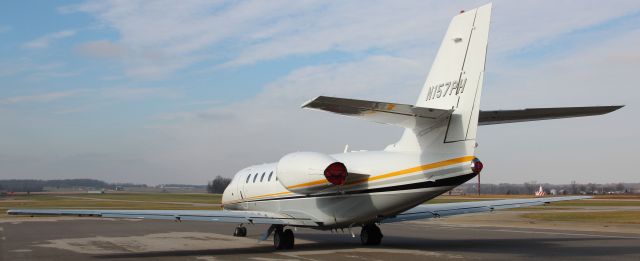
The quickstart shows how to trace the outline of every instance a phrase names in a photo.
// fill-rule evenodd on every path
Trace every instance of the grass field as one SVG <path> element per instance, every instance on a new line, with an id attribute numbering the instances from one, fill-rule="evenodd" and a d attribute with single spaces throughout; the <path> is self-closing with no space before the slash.
<path id="1" fill-rule="evenodd" d="M 536 213 L 531 213 L 523 214 L 522 217 L 527 218 L 544 221 L 565 221 L 578 222 L 601 223 L 610 223 L 633 224 L 640 224 L 640 211 L 600 211 L 598 212 L 558 212 Z"/>
<path id="2" fill-rule="evenodd" d="M 181 194 L 159 193 L 114 193 L 110 194 L 68 194 L 63 196 L 70 196 L 88 198 L 102 199 L 138 201 L 161 202 L 171 202 L 194 203 L 217 204 L 221 203 L 221 195 L 217 194 Z"/>
<path id="3" fill-rule="evenodd" d="M 560 207 L 564 206 L 571 207 L 593 207 L 597 206 L 602 207 L 606 206 L 617 207 L 629 206 L 631 207 L 640 206 L 640 195 L 606 195 L 602 196 L 596 196 L 592 199 L 579 200 L 555 202 L 550 205 Z M 483 195 L 479 197 L 476 195 L 470 195 L 466 196 L 441 196 L 427 202 L 428 204 L 435 203 L 440 203 L 463 202 L 468 201 L 491 200 L 505 199 L 522 198 L 531 198 L 531 195 Z"/>
<path id="4" fill-rule="evenodd" d="M 98 209 L 166 209 L 187 210 L 204 209 L 206 210 L 221 209 L 215 206 L 200 205 L 203 204 L 219 204 L 221 199 L 221 195 L 211 194 L 180 194 L 158 193 L 115 193 L 111 194 L 49 194 L 17 195 L 5 200 L 0 200 L 0 218 L 7 217 L 6 212 L 9 209 L 24 208 L 71 208 Z"/>

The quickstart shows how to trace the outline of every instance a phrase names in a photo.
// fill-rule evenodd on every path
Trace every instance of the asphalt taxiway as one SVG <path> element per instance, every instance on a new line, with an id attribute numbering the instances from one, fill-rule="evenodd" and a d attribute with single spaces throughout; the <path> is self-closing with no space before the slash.
<path id="1" fill-rule="evenodd" d="M 382 230 L 385 235 L 381 246 L 371 247 L 360 246 L 359 238 L 352 238 L 348 232 L 336 234 L 300 228 L 296 232 L 296 249 L 285 251 L 275 251 L 270 240 L 260 243 L 256 240 L 268 227 L 261 225 L 248 226 L 248 238 L 231 237 L 235 225 L 202 222 L 141 221 L 119 220 L 33 218 L 24 220 L 4 221 L 0 223 L 0 260 L 283 260 L 351 260 L 364 259 L 369 260 L 482 259 L 525 259 L 536 260 L 554 258 L 565 260 L 569 259 L 592 260 L 612 259 L 619 260 L 640 260 L 640 233 L 625 233 L 574 231 L 567 229 L 548 229 L 478 226 L 441 224 L 436 222 L 412 222 L 381 225 Z"/>

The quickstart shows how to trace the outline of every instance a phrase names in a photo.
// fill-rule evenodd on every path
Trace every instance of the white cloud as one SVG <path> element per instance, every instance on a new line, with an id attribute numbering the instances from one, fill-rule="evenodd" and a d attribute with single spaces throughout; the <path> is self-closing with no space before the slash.
<path id="1" fill-rule="evenodd" d="M 359 52 L 371 50 L 379 50 L 395 52 L 415 48 L 436 49 L 450 17 L 461 9 L 478 6 L 480 1 L 416 1 L 393 3 L 385 1 L 370 1 L 366 3 L 346 1 L 247 1 L 243 2 L 223 1 L 153 1 L 149 2 L 131 1 L 90 1 L 83 4 L 64 8 L 64 12 L 86 12 L 95 16 L 101 24 L 115 29 L 121 36 L 115 43 L 92 43 L 96 49 L 125 49 L 128 54 L 123 58 L 129 74 L 153 77 L 162 76 L 201 61 L 215 58 L 218 66 L 238 66 L 295 55 L 317 54 L 329 51 Z M 513 51 L 532 45 L 540 45 L 558 36 L 595 25 L 640 10 L 640 4 L 636 1 L 617 1 L 613 4 L 599 1 L 556 1 L 552 4 L 541 4 L 536 1 L 497 1 L 494 6 L 492 49 L 499 52 Z"/>
<path id="2" fill-rule="evenodd" d="M 70 37 L 76 34 L 76 31 L 72 30 L 62 30 L 64 31 L 60 31 L 48 34 L 23 44 L 22 47 L 26 49 L 42 49 L 46 48 L 52 43 L 55 41 Z"/>
<path id="3" fill-rule="evenodd" d="M 109 41 L 101 40 L 103 41 L 96 41 L 88 42 L 81 44 L 76 47 L 76 50 L 80 53 L 91 57 L 107 59 L 116 59 L 123 58 L 127 52 L 126 47 Z"/>
<path id="4" fill-rule="evenodd" d="M 6 76 L 10 76 L 23 73 L 36 74 L 40 74 L 55 73 L 65 65 L 64 63 L 56 62 L 38 63 L 30 59 L 23 59 L 16 60 L 6 60 L 0 61 L 0 77 Z"/>
<path id="5" fill-rule="evenodd" d="M 180 96 L 179 90 L 175 88 L 142 87 L 113 87 L 111 88 L 105 88 L 101 89 L 98 93 L 101 97 L 109 99 L 120 100 L 138 100 L 147 98 L 152 97 L 176 97 Z"/>
<path id="6" fill-rule="evenodd" d="M 2 33 L 10 31 L 12 28 L 10 26 L 4 25 L 0 25 L 0 33 Z"/>
<path id="7" fill-rule="evenodd" d="M 86 92 L 86 90 L 70 90 L 68 91 L 50 92 L 46 93 L 30 95 L 22 96 L 17 96 L 0 99 L 0 104 L 9 105 L 25 103 L 46 103 L 58 100 L 75 96 Z"/>
<path id="8" fill-rule="evenodd" d="M 177 89 L 165 88 L 140 87 L 122 86 L 119 87 L 110 87 L 91 89 L 74 89 L 63 91 L 47 92 L 29 95 L 25 95 L 0 98 L 0 105 L 10 105 L 36 103 L 48 103 L 81 95 L 88 100 L 103 102 L 126 101 L 146 99 L 150 97 L 168 97 L 166 98 L 178 97 L 182 94 Z M 73 107 L 92 107 L 96 104 L 79 105 Z M 61 110 L 67 113 L 76 111 L 68 108 Z"/>

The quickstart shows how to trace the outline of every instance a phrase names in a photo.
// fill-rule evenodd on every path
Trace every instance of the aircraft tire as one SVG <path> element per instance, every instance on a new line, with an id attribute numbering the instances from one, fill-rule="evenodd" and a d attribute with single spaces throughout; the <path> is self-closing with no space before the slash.
<path id="1" fill-rule="evenodd" d="M 241 227 L 241 237 L 246 237 L 247 233 L 247 228 L 245 227 Z"/>
<path id="2" fill-rule="evenodd" d="M 295 238 L 293 231 L 291 229 L 287 229 L 283 232 L 286 243 L 285 248 L 286 249 L 292 249 L 294 248 Z"/>
<path id="3" fill-rule="evenodd" d="M 279 250 L 286 249 L 286 241 L 284 233 L 281 229 L 277 229 L 274 233 L 274 246 L 276 250 Z"/>
<path id="4" fill-rule="evenodd" d="M 374 224 L 370 225 L 366 225 L 362 227 L 361 234 L 360 233 L 361 243 L 364 245 L 379 245 L 381 242 L 383 236 L 379 227 Z"/>

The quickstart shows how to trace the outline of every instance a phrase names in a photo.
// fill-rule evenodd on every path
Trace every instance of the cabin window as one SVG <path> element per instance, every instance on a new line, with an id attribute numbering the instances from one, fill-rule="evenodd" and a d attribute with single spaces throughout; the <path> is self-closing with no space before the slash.
<path id="1" fill-rule="evenodd" d="M 273 171 L 271 171 L 268 177 L 268 181 L 270 182 L 273 174 Z"/>
<path id="2" fill-rule="evenodd" d="M 263 172 L 260 179 L 260 182 L 263 182 L 266 172 Z"/>
<path id="3" fill-rule="evenodd" d="M 251 175 L 252 174 L 248 174 L 246 179 L 246 183 L 248 183 L 250 179 Z"/>
<path id="4" fill-rule="evenodd" d="M 253 183 L 255 183 L 258 175 L 258 173 L 255 173 L 254 177 L 253 178 Z"/>

